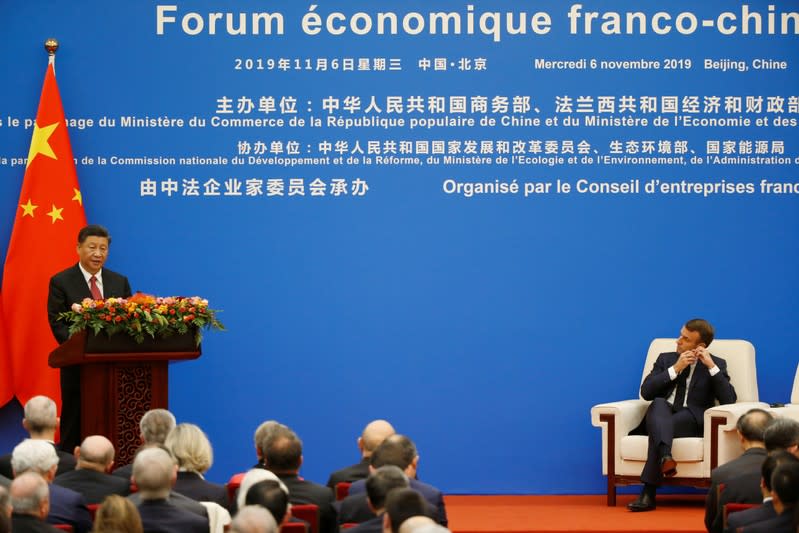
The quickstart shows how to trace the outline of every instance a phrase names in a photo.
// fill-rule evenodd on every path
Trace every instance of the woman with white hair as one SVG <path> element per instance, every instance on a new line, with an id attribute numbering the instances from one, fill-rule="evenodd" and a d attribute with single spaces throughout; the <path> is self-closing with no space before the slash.
<path id="1" fill-rule="evenodd" d="M 214 502 L 226 508 L 228 507 L 227 491 L 225 486 L 204 480 L 203 474 L 211 467 L 213 460 L 213 453 L 209 440 L 203 431 L 196 425 L 187 423 L 177 424 L 166 437 L 165 445 L 175 458 L 179 469 L 176 483 L 173 488 L 174 491 L 200 502 Z"/>

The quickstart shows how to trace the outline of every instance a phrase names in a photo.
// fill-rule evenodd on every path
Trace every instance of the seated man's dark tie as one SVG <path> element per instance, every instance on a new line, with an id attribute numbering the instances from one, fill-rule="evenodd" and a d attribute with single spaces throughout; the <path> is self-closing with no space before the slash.
<path id="1" fill-rule="evenodd" d="M 684 408 L 687 385 L 687 380 L 690 373 L 691 367 L 687 366 L 679 375 L 677 378 L 677 385 L 673 407 L 677 410 Z"/>

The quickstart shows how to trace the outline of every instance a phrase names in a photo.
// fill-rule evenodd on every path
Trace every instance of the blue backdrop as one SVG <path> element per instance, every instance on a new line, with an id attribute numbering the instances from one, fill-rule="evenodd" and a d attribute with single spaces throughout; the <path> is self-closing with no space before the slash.
<path id="1" fill-rule="evenodd" d="M 179 421 L 196 422 L 208 432 L 217 455 L 209 477 L 218 482 L 256 462 L 251 434 L 261 421 L 274 418 L 293 427 L 305 442 L 303 476 L 324 483 L 330 471 L 357 461 L 356 438 L 365 423 L 380 416 L 414 439 L 421 453 L 420 476 L 449 493 L 603 493 L 599 431 L 589 424 L 592 404 L 636 396 L 646 349 L 652 337 L 676 336 L 683 321 L 699 315 L 712 321 L 720 338 L 748 338 L 756 347 L 761 400 L 787 402 L 796 363 L 799 210 L 796 194 L 765 194 L 760 182 L 794 183 L 797 127 L 773 127 L 775 119 L 797 119 L 796 23 L 781 14 L 799 10 L 796 0 L 764 5 L 733 2 L 660 2 L 596 1 L 580 9 L 599 13 L 587 33 L 583 14 L 572 32 L 567 3 L 493 1 L 490 6 L 452 2 L 324 2 L 312 10 L 323 18 L 317 35 L 302 31 L 310 3 L 198 0 L 161 9 L 170 18 L 159 33 L 157 2 L 86 1 L 78 6 L 61 2 L 2 2 L 1 117 L 34 117 L 47 59 L 41 47 L 45 37 L 58 37 L 57 75 L 66 115 L 95 121 L 92 127 L 69 129 L 88 220 L 108 226 L 114 238 L 108 266 L 129 276 L 133 289 L 160 295 L 203 295 L 218 309 L 229 331 L 207 335 L 201 360 L 171 366 L 170 405 Z M 32 131 L 3 122 L 0 135 L 0 227 L 1 246 L 7 243 L 25 166 L 11 166 L 10 158 L 26 156 Z M 283 15 L 283 33 L 229 35 L 222 21 L 211 35 L 208 13 L 266 12 Z M 752 194 L 648 193 L 643 186 L 654 179 L 669 182 L 752 184 Z M 518 35 L 481 30 L 520 12 L 549 14 L 549 32 Z M 20 436 L 18 404 L 0 410 L 0 453 L 9 450 Z M 596 183 L 639 181 L 639 193 L 591 194 L 575 190 L 581 178 Z M 114 158 L 227 157 L 228 164 L 114 163 Z M 449 192 L 453 184 L 497 183 L 522 189 L 519 193 L 466 195 Z M 328 126 L 328 117 L 405 119 L 405 126 Z M 430 11 L 459 13 L 462 32 L 431 33 Z M 283 127 L 216 127 L 213 119 L 284 118 Z M 136 127 L 123 125 L 127 116 L 183 118 L 184 127 Z M 648 126 L 591 126 L 587 117 L 646 117 Z M 512 155 L 564 157 L 555 165 L 502 163 L 505 147 Z M 706 120 L 750 118 L 751 125 L 673 125 L 677 115 Z M 413 118 L 472 118 L 476 125 L 409 127 Z M 524 187 L 559 180 L 572 185 L 572 192 L 524 195 Z M 261 164 L 248 160 L 261 149 L 264 157 L 327 157 L 332 161 Z M 377 34 L 377 13 L 395 12 L 401 21 L 397 35 Z M 676 157 L 684 145 L 684 161 L 632 160 L 596 163 L 601 156 Z M 708 165 L 717 141 L 721 157 L 786 157 L 783 163 L 743 159 Z M 402 17 L 415 11 L 427 24 L 417 36 L 402 30 Z M 370 20 L 375 28 L 366 35 L 338 31 L 337 12 L 360 29 Z M 491 163 L 445 163 L 444 156 L 466 157 L 472 148 Z M 541 120 L 540 126 L 501 126 L 502 116 Z M 669 13 L 668 32 L 659 35 L 652 24 L 657 12 Z M 380 164 L 377 156 L 418 157 L 420 162 Z M 224 195 L 226 179 L 240 181 L 242 196 Z M 626 12 L 642 12 L 646 26 L 626 25 Z M 262 194 L 245 195 L 247 179 L 262 183 Z M 761 59 L 785 63 L 785 69 L 756 69 Z M 763 15 L 759 35 L 752 15 L 744 31 L 746 9 Z M 288 194 L 292 179 L 302 181 L 306 194 Z M 368 165 L 354 147 L 378 150 Z M 211 179 L 220 184 L 220 196 L 205 195 Z M 324 184 L 325 196 L 311 195 L 315 179 Z M 343 180 L 347 194 L 331 194 L 336 180 Z M 284 195 L 270 195 L 269 183 L 284 185 Z M 185 194 L 193 179 L 199 184 L 199 197 Z M 389 111 L 391 97 L 399 97 L 403 109 Z M 656 116 L 673 121 L 665 127 L 651 125 Z M 206 127 L 190 127 L 192 116 L 206 120 Z M 584 63 L 545 65 L 535 59 Z M 501 13 L 500 19 L 481 18 L 486 11 Z M 302 127 L 288 124 L 292 116 L 306 121 Z M 274 100 L 276 112 L 257 111 Z M 373 98 L 382 111 L 365 111 Z M 296 113 L 280 112 L 293 100 Z M 468 14 L 477 21 L 469 35 Z M 438 149 L 439 163 L 426 159 Z M 673 96 L 679 111 L 667 109 Z M 562 126 L 567 116 L 579 125 Z M 228 99 L 233 112 L 221 113 Z"/>

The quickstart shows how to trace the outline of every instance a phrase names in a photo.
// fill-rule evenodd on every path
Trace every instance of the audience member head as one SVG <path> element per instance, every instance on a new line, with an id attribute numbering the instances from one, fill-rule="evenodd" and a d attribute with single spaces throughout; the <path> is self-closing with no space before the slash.
<path id="1" fill-rule="evenodd" d="M 686 322 L 684 326 L 688 331 L 699 333 L 700 342 L 704 344 L 705 347 L 709 347 L 714 338 L 714 327 L 707 321 L 700 318 L 695 318 Z"/>
<path id="2" fill-rule="evenodd" d="M 34 439 L 26 439 L 16 446 L 12 453 L 11 464 L 15 477 L 25 472 L 31 471 L 44 477 L 47 482 L 51 482 L 55 476 L 59 460 L 53 445 L 46 441 Z"/>
<path id="3" fill-rule="evenodd" d="M 379 419 L 371 422 L 364 428 L 361 437 L 359 437 L 357 443 L 363 458 L 369 458 L 375 449 L 388 437 L 395 434 L 393 426 L 386 420 Z"/>
<path id="4" fill-rule="evenodd" d="M 174 415 L 166 409 L 152 409 L 145 413 L 140 422 L 140 427 L 141 437 L 144 444 L 163 444 L 170 431 L 175 427 L 176 423 Z"/>
<path id="5" fill-rule="evenodd" d="M 736 426 L 737 430 L 742 441 L 752 444 L 763 444 L 765 431 L 768 426 L 773 422 L 774 418 L 772 414 L 762 409 L 755 408 L 748 411 L 739 417 Z"/>
<path id="6" fill-rule="evenodd" d="M 32 438 L 36 439 L 53 440 L 55 431 L 59 424 L 56 405 L 54 401 L 48 397 L 39 395 L 32 398 L 25 404 L 24 411 L 23 426 Z"/>
<path id="7" fill-rule="evenodd" d="M 448 529 L 438 524 L 432 519 L 426 516 L 416 516 L 406 519 L 399 528 L 399 533 L 446 533 L 450 531 Z"/>
<path id="8" fill-rule="evenodd" d="M 285 484 L 281 488 L 282 482 L 270 479 L 266 479 L 253 484 L 246 493 L 245 503 L 247 506 L 252 505 L 259 505 L 267 509 L 272 515 L 278 524 L 282 524 L 287 516 L 287 512 L 289 509 L 289 502 L 288 493 L 285 489 Z"/>
<path id="9" fill-rule="evenodd" d="M 418 461 L 418 454 L 415 445 L 407 436 L 396 434 L 386 438 L 375 450 L 370 459 L 370 471 L 386 465 L 391 465 L 399 467 L 410 478 L 415 478 Z"/>
<path id="10" fill-rule="evenodd" d="M 104 500 L 95 515 L 93 533 L 143 533 L 143 525 L 138 511 L 133 502 L 119 495 L 109 495 Z"/>
<path id="11" fill-rule="evenodd" d="M 799 498 L 799 462 L 785 462 L 777 466 L 773 473 L 771 478 L 772 494 L 775 510 L 781 513 L 787 509 L 793 509 Z"/>
<path id="12" fill-rule="evenodd" d="M 763 462 L 761 468 L 761 485 L 765 493 L 770 495 L 772 489 L 771 478 L 776 467 L 787 462 L 799 462 L 799 460 L 792 454 L 785 450 L 776 450 L 769 453 Z"/>
<path id="13" fill-rule="evenodd" d="M 75 456 L 77 460 L 77 464 L 76 469 L 87 469 L 102 472 L 109 472 L 114 462 L 115 452 L 113 445 L 106 437 L 99 435 L 94 435 L 85 438 L 81 444 L 75 451 Z"/>
<path id="14" fill-rule="evenodd" d="M 30 471 L 17 475 L 14 479 L 11 485 L 10 492 L 10 497 L 13 513 L 31 515 L 43 520 L 49 515 L 49 488 L 47 482 L 42 476 L 34 472 Z"/>
<path id="15" fill-rule="evenodd" d="M 280 474 L 296 474 L 302 463 L 302 442 L 296 434 L 288 428 L 280 429 L 266 447 L 265 462 L 266 467 L 271 471 Z"/>
<path id="16" fill-rule="evenodd" d="M 784 417 L 777 417 L 766 429 L 764 435 L 764 440 L 766 448 L 769 452 L 775 450 L 781 449 L 789 451 L 795 455 L 799 456 L 799 422 L 790 418 Z"/>
<path id="17" fill-rule="evenodd" d="M 399 467 L 392 465 L 384 465 L 372 472 L 366 480 L 366 488 L 369 506 L 375 514 L 380 514 L 384 509 L 386 498 L 391 491 L 396 489 L 409 487 L 409 481 L 407 477 Z"/>
<path id="18" fill-rule="evenodd" d="M 409 518 L 415 516 L 425 516 L 427 508 L 426 502 L 422 496 L 414 490 L 409 488 L 401 488 L 390 491 L 385 501 L 384 531 L 389 530 L 393 533 L 398 533 L 401 525 Z"/>
<path id="19" fill-rule="evenodd" d="M 4 486 L 0 485 L 0 533 L 10 533 L 11 529 L 10 520 L 12 509 L 10 502 L 10 496 L 7 490 Z"/>
<path id="20" fill-rule="evenodd" d="M 282 424 L 273 420 L 269 420 L 262 423 L 256 430 L 254 436 L 254 442 L 258 458 L 263 462 L 268 446 L 277 434 L 287 428 Z"/>
<path id="21" fill-rule="evenodd" d="M 230 533 L 277 533 L 278 530 L 276 521 L 269 511 L 260 506 L 255 505 L 252 505 L 241 508 L 234 518 L 231 524 Z"/>
<path id="22" fill-rule="evenodd" d="M 168 452 L 158 447 L 151 447 L 140 450 L 133 461 L 132 481 L 137 485 L 143 500 L 162 499 L 167 497 L 176 479 L 177 468 Z"/>
<path id="23" fill-rule="evenodd" d="M 175 458 L 179 467 L 188 471 L 203 473 L 209 469 L 213 462 L 213 454 L 211 445 L 205 433 L 197 425 L 186 423 L 176 425 L 169 433 L 166 439 L 165 444 Z"/>
<path id="24" fill-rule="evenodd" d="M 250 488 L 260 481 L 269 480 L 277 482 L 282 490 L 288 495 L 289 491 L 285 484 L 271 471 L 260 468 L 253 468 L 246 473 L 241 482 L 236 500 L 237 508 L 241 509 L 246 505 L 245 500 Z"/>

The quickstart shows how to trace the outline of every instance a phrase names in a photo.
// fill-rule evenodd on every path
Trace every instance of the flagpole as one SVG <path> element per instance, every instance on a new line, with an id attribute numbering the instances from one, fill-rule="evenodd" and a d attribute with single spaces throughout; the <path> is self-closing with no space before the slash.
<path id="1" fill-rule="evenodd" d="M 49 58 L 48 59 L 48 64 L 53 66 L 55 69 L 55 54 L 59 47 L 58 41 L 54 38 L 49 38 L 45 41 L 44 46 L 48 53 Z"/>

